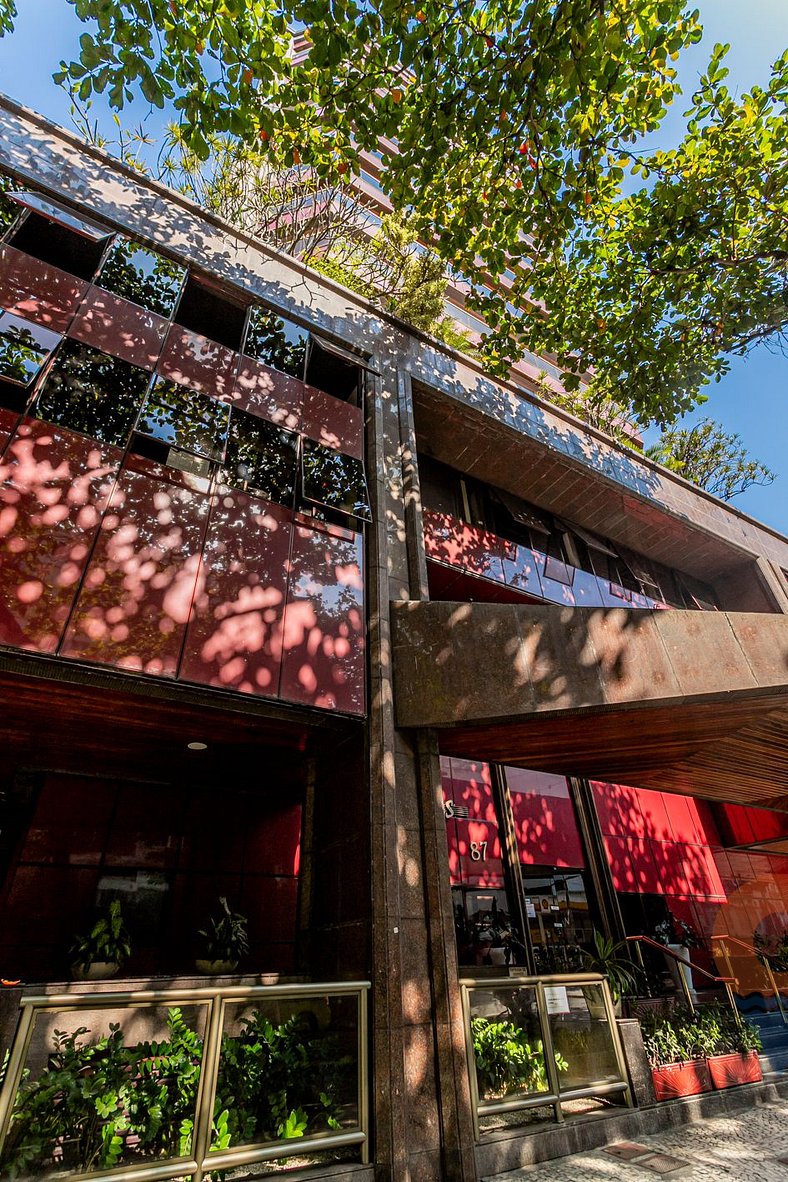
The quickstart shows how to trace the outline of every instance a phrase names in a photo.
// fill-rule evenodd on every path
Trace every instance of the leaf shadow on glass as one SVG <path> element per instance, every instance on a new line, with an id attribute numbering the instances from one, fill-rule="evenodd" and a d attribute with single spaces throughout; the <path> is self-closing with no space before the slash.
<path id="1" fill-rule="evenodd" d="M 45 421 L 58 424 L 101 441 L 123 447 L 126 442 L 151 375 L 144 370 L 76 341 L 68 340 L 60 348 L 33 407 L 33 413 Z"/>

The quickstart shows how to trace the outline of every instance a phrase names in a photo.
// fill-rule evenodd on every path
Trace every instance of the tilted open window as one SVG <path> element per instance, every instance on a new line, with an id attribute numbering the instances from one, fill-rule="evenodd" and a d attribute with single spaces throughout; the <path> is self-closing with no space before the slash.
<path id="1" fill-rule="evenodd" d="M 363 466 L 359 460 L 325 447 L 310 440 L 304 440 L 302 454 L 302 492 L 305 500 L 333 513 L 365 520 L 372 520 Z"/>
<path id="2" fill-rule="evenodd" d="M 74 213 L 58 202 L 30 192 L 8 192 L 8 199 L 29 212 L 8 238 L 11 245 L 31 256 L 80 278 L 90 280 L 96 272 L 112 231 Z"/>
<path id="3" fill-rule="evenodd" d="M 282 317 L 272 310 L 259 306 L 251 308 L 244 350 L 245 354 L 275 369 L 300 379 L 304 378 L 309 331 Z"/>
<path id="4" fill-rule="evenodd" d="M 268 421 L 234 408 L 231 414 L 224 477 L 226 482 L 234 487 L 261 494 L 267 499 L 283 505 L 293 505 L 295 491 L 299 437 L 294 433 L 278 427 Z"/>
<path id="5" fill-rule="evenodd" d="M 226 446 L 229 418 L 229 408 L 227 404 L 209 396 L 164 379 L 157 379 L 143 405 L 135 430 L 137 434 L 149 437 L 171 448 L 176 448 L 213 461 L 223 461 Z"/>
<path id="6" fill-rule="evenodd" d="M 150 379 L 148 372 L 77 341 L 67 340 L 61 346 L 33 407 L 33 413 L 45 421 L 58 424 L 110 444 L 123 447 L 131 430 Z"/>
<path id="7" fill-rule="evenodd" d="M 170 318 L 176 305 L 186 274 L 186 269 L 148 248 L 121 236 L 117 236 L 102 265 L 96 281 L 104 289 L 163 317 Z"/>
<path id="8" fill-rule="evenodd" d="M 28 390 L 41 371 L 48 358 L 61 339 L 59 334 L 27 321 L 20 317 L 0 310 L 0 405 L 15 410 L 23 409 L 29 396 Z"/>
<path id="9" fill-rule="evenodd" d="M 247 307 L 230 300 L 190 274 L 186 281 L 174 318 L 175 322 L 185 328 L 209 339 L 234 351 L 240 351 L 247 314 Z"/>

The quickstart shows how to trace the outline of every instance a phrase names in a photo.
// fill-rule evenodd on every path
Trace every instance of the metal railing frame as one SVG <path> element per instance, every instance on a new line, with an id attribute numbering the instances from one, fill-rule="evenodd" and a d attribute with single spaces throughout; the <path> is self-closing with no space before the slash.
<path id="1" fill-rule="evenodd" d="M 544 976 L 511 975 L 498 978 L 460 979 L 460 985 L 466 1040 L 466 1053 L 472 1103 L 472 1115 L 476 1142 L 481 1138 L 480 1117 L 485 1115 L 548 1106 L 552 1107 L 556 1124 L 566 1123 L 561 1104 L 569 1100 L 619 1094 L 624 1095 L 627 1106 L 632 1107 L 633 1101 L 626 1065 L 607 977 L 594 973 Z M 470 995 L 474 991 L 503 989 L 514 990 L 526 986 L 535 990 L 537 1013 L 542 1041 L 545 1070 L 549 1086 L 549 1091 L 489 1101 L 481 1100 L 478 1089 L 471 1025 Z M 551 986 L 579 987 L 585 985 L 599 986 L 602 990 L 606 1016 L 620 1078 L 616 1081 L 592 1081 L 579 1088 L 562 1089 L 556 1063 L 545 990 Z"/>
<path id="2" fill-rule="evenodd" d="M 773 990 L 783 1025 L 788 1025 L 788 1022 L 778 986 L 767 957 L 754 946 L 738 938 L 726 933 L 712 936 L 712 944 L 726 941 L 743 948 L 752 955 L 765 970 L 768 976 L 772 990 Z M 722 949 L 722 954 L 728 970 L 738 987 L 739 981 L 733 972 L 729 953 L 723 942 Z"/>
<path id="3" fill-rule="evenodd" d="M 737 982 L 734 976 L 724 977 L 718 976 L 709 972 L 688 959 L 679 955 L 663 944 L 649 937 L 642 935 L 625 936 L 626 942 L 635 944 L 641 968 L 644 968 L 640 944 L 645 944 L 657 950 L 678 963 L 690 967 L 692 971 L 698 973 L 714 983 L 725 987 L 727 998 L 737 1023 L 741 1024 L 741 1017 L 735 1003 L 733 987 Z M 695 1014 L 696 1006 L 683 973 L 678 973 L 679 977 L 689 1011 Z"/>
<path id="4" fill-rule="evenodd" d="M 337 982 L 282 985 L 79 993 L 23 997 L 19 1005 L 22 1011 L 11 1050 L 4 1083 L 0 1093 L 0 1156 L 10 1124 L 15 1100 L 32 1038 L 36 1015 L 42 1012 L 77 1012 L 83 1010 L 148 1008 L 156 1006 L 203 1005 L 206 1009 L 206 1022 L 192 1136 L 192 1156 L 144 1161 L 106 1170 L 68 1174 L 69 1182 L 161 1182 L 190 1175 L 193 1182 L 202 1182 L 208 1172 L 353 1145 L 360 1146 L 362 1164 L 369 1162 L 369 1104 L 367 998 L 370 982 Z M 212 1121 L 225 1016 L 228 1004 L 260 1001 L 321 999 L 332 996 L 356 997 L 357 1005 L 358 1049 L 358 1127 L 341 1133 L 330 1131 L 291 1140 L 239 1146 L 211 1153 Z"/>

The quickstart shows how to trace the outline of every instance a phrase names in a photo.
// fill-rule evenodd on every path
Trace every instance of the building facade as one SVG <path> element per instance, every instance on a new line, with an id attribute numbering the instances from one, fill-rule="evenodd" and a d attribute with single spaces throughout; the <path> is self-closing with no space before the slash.
<path id="1" fill-rule="evenodd" d="M 488 379 L 478 366 L 102 155 L 8 100 L 0 102 L 0 613 L 0 720 L 5 751 L 0 784 L 0 971 L 7 1046 L 20 1012 L 47 1014 L 87 989 L 68 984 L 74 936 L 118 898 L 132 936 L 132 953 L 114 984 L 127 1014 L 177 998 L 206 1010 L 205 1047 L 217 1012 L 219 1057 L 241 1027 L 220 1026 L 245 990 L 273 989 L 279 1023 L 309 996 L 313 1021 L 358 1058 L 354 1100 L 320 1095 L 322 1125 L 308 1108 L 286 1106 L 268 1141 L 316 1132 L 312 1167 L 328 1178 L 344 1154 L 362 1178 L 469 1180 L 488 1172 L 461 981 L 517 973 L 535 981 L 581 973 L 596 932 L 693 946 L 697 968 L 722 976 L 715 940 L 780 942 L 788 928 L 788 620 L 788 540 L 517 387 Z M 250 946 L 235 974 L 201 987 L 193 968 L 201 927 L 219 898 L 248 919 Z M 197 1117 L 193 1139 L 164 1158 L 198 1163 L 156 1177 L 206 1176 Z M 204 1159 L 267 1138 L 209 1126 Z M 145 1171 L 145 1139 L 122 1124 L 116 1165 Z M 25 1167 L 30 1177 L 69 1167 L 62 1134 Z M 517 1162 L 516 1128 L 498 1165 Z M 613 1065 L 606 1089 L 624 1093 Z M 363 1018 L 342 1017 L 349 996 Z"/>

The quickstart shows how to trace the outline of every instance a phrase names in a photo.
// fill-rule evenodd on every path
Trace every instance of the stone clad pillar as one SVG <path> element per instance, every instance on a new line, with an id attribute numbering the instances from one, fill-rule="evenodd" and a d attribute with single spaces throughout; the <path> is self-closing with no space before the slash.
<path id="1" fill-rule="evenodd" d="M 389 603 L 426 596 L 426 569 L 423 556 L 408 377 L 385 364 L 376 391 L 368 397 L 368 464 L 374 520 L 370 533 L 368 582 L 370 602 L 370 766 L 373 918 L 372 1075 L 376 1177 L 394 1182 L 471 1182 L 476 1176 L 463 1024 L 460 1003 L 438 749 L 431 733 L 399 732 L 395 725 Z"/>

